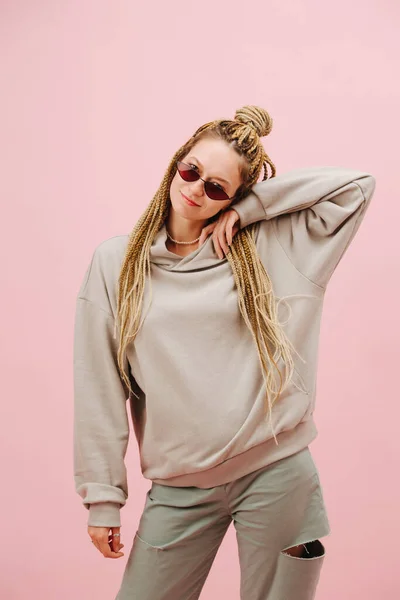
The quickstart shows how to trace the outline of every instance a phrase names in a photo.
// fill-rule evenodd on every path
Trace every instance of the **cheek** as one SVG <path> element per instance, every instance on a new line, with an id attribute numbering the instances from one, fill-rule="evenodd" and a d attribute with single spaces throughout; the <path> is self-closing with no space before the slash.
<path id="1" fill-rule="evenodd" d="M 217 205 L 214 210 L 214 213 L 216 213 L 220 211 L 227 210 L 229 209 L 231 205 L 231 201 L 223 202 L 222 201 L 217 203 L 215 202 L 213 202 L 214 207 L 216 205 Z"/>
<path id="2" fill-rule="evenodd" d="M 170 195 L 171 199 L 176 199 L 176 198 L 179 193 L 180 187 L 180 183 L 182 183 L 178 179 L 177 175 L 175 175 L 171 183 L 170 188 Z"/>
<path id="3" fill-rule="evenodd" d="M 229 203 L 227 204 L 223 202 L 212 202 L 207 206 L 206 213 L 207 213 L 205 217 L 210 218 L 216 215 L 223 210 L 228 206 L 229 206 Z"/>

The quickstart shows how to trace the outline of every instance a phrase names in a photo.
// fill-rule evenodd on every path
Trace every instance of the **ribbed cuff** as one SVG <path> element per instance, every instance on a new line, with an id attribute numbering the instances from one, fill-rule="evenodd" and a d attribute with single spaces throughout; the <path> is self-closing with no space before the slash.
<path id="1" fill-rule="evenodd" d="M 254 192 L 250 192 L 248 195 L 237 203 L 232 205 L 232 207 L 238 214 L 240 218 L 239 224 L 240 228 L 242 228 L 255 222 L 265 219 L 266 215 L 264 207 L 259 198 Z"/>
<path id="2" fill-rule="evenodd" d="M 120 504 L 111 502 L 101 502 L 90 504 L 88 522 L 88 526 L 109 527 L 121 527 L 120 512 Z"/>

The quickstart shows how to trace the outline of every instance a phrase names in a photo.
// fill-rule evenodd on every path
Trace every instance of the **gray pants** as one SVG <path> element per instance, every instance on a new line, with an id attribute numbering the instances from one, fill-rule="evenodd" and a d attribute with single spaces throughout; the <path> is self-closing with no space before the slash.
<path id="1" fill-rule="evenodd" d="M 147 494 L 143 512 L 126 566 L 121 586 L 116 600 L 193 600 L 198 599 L 219 547 L 232 521 L 236 530 L 241 575 L 240 600 L 313 600 L 326 550 L 318 538 L 330 533 L 317 469 L 308 448 L 295 454 L 226 484 L 207 489 L 192 487 L 173 487 L 153 483 Z M 302 557 L 291 556 L 283 551 L 304 544 Z"/>

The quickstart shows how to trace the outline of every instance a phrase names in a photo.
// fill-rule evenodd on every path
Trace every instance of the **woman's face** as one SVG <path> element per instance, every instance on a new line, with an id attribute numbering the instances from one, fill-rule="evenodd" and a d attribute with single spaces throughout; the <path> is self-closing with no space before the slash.
<path id="1" fill-rule="evenodd" d="M 240 175 L 241 158 L 225 141 L 207 138 L 201 140 L 195 144 L 192 149 L 181 161 L 196 167 L 201 178 L 220 185 L 232 200 L 218 201 L 210 199 L 204 191 L 204 183 L 199 179 L 194 182 L 187 182 L 183 180 L 177 171 L 171 183 L 170 190 L 170 196 L 172 207 L 180 216 L 190 220 L 205 220 L 210 218 L 233 202 L 233 197 L 242 182 Z M 186 199 L 196 202 L 197 206 L 190 205 Z"/>

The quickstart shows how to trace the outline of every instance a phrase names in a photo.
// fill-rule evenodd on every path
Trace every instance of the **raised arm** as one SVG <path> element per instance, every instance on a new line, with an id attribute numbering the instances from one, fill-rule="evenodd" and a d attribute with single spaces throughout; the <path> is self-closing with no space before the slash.
<path id="1" fill-rule="evenodd" d="M 128 495 L 127 477 L 124 459 L 126 454 L 129 437 L 129 424 L 127 410 L 128 392 L 119 374 L 117 364 L 117 340 L 113 338 L 114 320 L 111 311 L 107 310 L 107 292 L 100 271 L 100 262 L 95 255 L 87 272 L 77 299 L 74 335 L 74 473 L 76 491 L 82 497 L 84 506 L 89 510 L 88 526 L 120 527 L 120 509 L 126 502 Z M 93 296 L 99 298 L 95 303 Z"/>
<path id="2" fill-rule="evenodd" d="M 312 167 L 296 169 L 254 185 L 250 194 L 233 206 L 240 218 L 239 224 L 241 228 L 260 220 L 273 220 L 274 230 L 282 246 L 289 258 L 299 271 L 316 284 L 325 287 L 344 253 L 357 231 L 375 190 L 375 178 L 368 173 L 341 167 Z"/>

